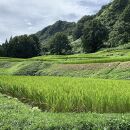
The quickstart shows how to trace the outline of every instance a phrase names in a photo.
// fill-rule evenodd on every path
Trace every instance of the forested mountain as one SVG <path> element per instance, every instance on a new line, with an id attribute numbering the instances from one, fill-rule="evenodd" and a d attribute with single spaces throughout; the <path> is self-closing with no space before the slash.
<path id="1" fill-rule="evenodd" d="M 51 25 L 36 33 L 36 35 L 39 39 L 41 44 L 45 47 L 48 47 L 49 45 L 50 38 L 51 40 L 52 38 L 56 33 L 61 32 L 67 35 L 67 36 L 72 35 L 74 29 L 76 25 L 77 24 L 73 22 L 69 22 L 58 20 L 60 21 L 58 21 L 52 25 Z"/>
<path id="2" fill-rule="evenodd" d="M 72 53 L 82 53 L 80 52 L 90 53 L 95 52 L 104 47 L 107 48 L 116 47 L 123 44 L 130 42 L 130 0 L 113 0 L 113 1 L 109 3 L 109 4 L 102 7 L 97 14 L 93 15 L 88 15 L 84 16 L 76 23 L 74 22 L 58 21 L 52 25 L 46 27 L 40 31 L 35 34 L 39 40 L 40 44 L 41 55 L 46 54 L 51 54 L 51 50 L 58 50 L 60 49 L 56 49 L 59 45 L 57 42 L 55 48 L 52 48 L 52 41 L 59 41 L 61 44 L 63 41 L 60 37 L 61 41 L 57 40 L 57 33 L 62 33 L 58 35 L 61 37 L 65 35 L 67 36 L 65 41 L 68 41 L 67 44 L 70 43 L 69 46 L 71 46 L 71 51 L 70 53 L 70 49 L 65 51 L 64 54 Z M 4 48 L 5 46 L 6 45 L 2 45 L 1 47 L 0 45 L 0 51 L 1 57 L 5 52 L 3 51 L 7 51 L 8 48 Z M 55 52 L 56 54 L 60 54 L 62 52 Z M 17 43 L 16 41 L 15 46 Z"/>
<path id="3" fill-rule="evenodd" d="M 104 43 L 110 47 L 114 47 L 120 45 L 120 44 L 124 44 L 130 41 L 130 0 L 114 0 L 114 1 L 110 3 L 107 5 L 103 6 L 101 10 L 95 15 L 91 16 L 85 16 L 79 20 L 76 26 L 76 28 L 74 32 L 74 38 L 78 38 L 77 39 L 81 37 L 83 33 L 85 25 L 86 26 L 88 22 L 88 21 L 96 19 L 97 20 L 98 20 L 107 28 L 108 32 L 108 37 Z"/>
<path id="4" fill-rule="evenodd" d="M 101 10 L 101 13 L 98 13 L 96 17 L 98 19 L 108 28 L 108 32 L 109 32 L 107 44 L 111 46 L 112 47 L 118 46 L 118 45 L 126 43 L 130 41 L 130 0 L 114 0 L 112 3 L 106 6 L 105 7 L 105 8 Z"/>
<path id="5" fill-rule="evenodd" d="M 82 38 L 84 31 L 85 26 L 91 21 L 96 20 L 100 21 L 107 29 L 107 37 L 105 41 L 104 39 L 104 44 L 108 46 L 106 47 L 115 47 L 119 45 L 124 44 L 130 41 L 130 0 L 115 0 L 113 1 L 107 5 L 104 5 L 98 13 L 94 15 L 90 16 L 84 16 L 76 23 L 72 23 L 64 21 L 58 21 L 54 24 L 45 28 L 37 33 L 36 34 L 39 38 L 42 45 L 44 45 L 44 47 L 48 47 L 49 45 L 49 40 L 58 32 L 62 32 L 66 34 L 67 36 L 71 37 L 71 41 L 74 47 L 75 46 L 76 46 L 81 47 L 82 45 L 81 41 L 82 40 L 78 40 L 81 43 L 79 43 L 77 42 L 77 39 L 81 39 Z M 80 44 L 81 44 L 81 46 L 79 46 L 79 44 Z M 73 39 L 72 37 L 73 35 Z"/>

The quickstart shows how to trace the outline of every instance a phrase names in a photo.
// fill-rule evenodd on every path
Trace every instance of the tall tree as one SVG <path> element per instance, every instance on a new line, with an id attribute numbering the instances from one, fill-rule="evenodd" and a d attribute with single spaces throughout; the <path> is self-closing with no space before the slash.
<path id="1" fill-rule="evenodd" d="M 96 51 L 102 47 L 103 45 L 103 40 L 105 40 L 107 35 L 107 31 L 106 27 L 105 27 L 97 20 L 94 20 L 87 22 L 85 26 L 82 39 L 83 47 L 84 52 L 88 53 L 92 53 Z"/>
<path id="2" fill-rule="evenodd" d="M 4 49 L 2 45 L 0 45 L 0 57 L 4 56 L 5 54 L 4 53 Z"/>
<path id="3" fill-rule="evenodd" d="M 75 40 L 80 38 L 83 34 L 83 31 L 85 23 L 88 22 L 94 18 L 94 15 L 91 16 L 87 15 L 89 16 L 85 15 L 87 16 L 83 16 L 78 22 L 73 32 L 73 37 Z"/>
<path id="4" fill-rule="evenodd" d="M 66 35 L 62 33 L 57 33 L 51 41 L 50 50 L 52 55 L 53 54 L 62 55 L 63 54 L 67 54 L 68 51 L 71 51 L 72 47 L 71 49 L 70 43 Z"/>
<path id="5" fill-rule="evenodd" d="M 40 51 L 40 46 L 39 39 L 34 35 L 26 36 L 28 35 L 20 35 L 22 36 L 17 36 L 13 38 L 10 38 L 9 42 L 6 41 L 4 45 L 3 46 L 5 51 L 5 55 L 9 57 L 25 58 L 28 58 L 39 55 Z"/>
<path id="6" fill-rule="evenodd" d="M 111 31 L 109 35 L 109 39 L 108 42 L 110 47 L 115 47 L 122 44 L 127 43 L 130 41 L 130 23 L 122 21 L 117 21 L 115 25 L 113 27 L 113 31 Z"/>

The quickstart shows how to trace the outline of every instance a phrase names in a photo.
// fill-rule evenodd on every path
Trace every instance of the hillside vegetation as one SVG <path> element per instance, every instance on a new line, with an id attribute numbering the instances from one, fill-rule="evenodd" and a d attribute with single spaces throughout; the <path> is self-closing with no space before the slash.
<path id="1" fill-rule="evenodd" d="M 60 20 L 53 24 L 32 35 L 28 36 L 22 35 L 24 36 L 17 36 L 13 38 L 11 37 L 9 41 L 7 41 L 1 46 L 0 47 L 0 56 L 25 58 L 48 54 L 71 54 L 82 53 L 82 52 L 87 53 L 92 53 L 97 51 L 101 49 L 102 48 L 108 48 L 117 47 L 121 45 L 128 44 L 130 41 L 130 0 L 114 0 L 107 5 L 103 6 L 101 10 L 97 13 L 95 15 L 82 17 L 77 23 L 71 22 L 62 21 Z M 60 38 L 60 40 L 58 40 L 57 33 L 61 35 L 61 36 L 65 35 L 65 39 Z M 69 48 L 67 48 L 61 44 L 68 44 Z M 57 48 L 59 47 L 59 43 L 61 48 L 60 50 L 56 49 Z M 56 52 L 55 53 L 51 50 L 56 50 Z M 22 50 L 27 50 L 26 53 Z M 61 51 L 63 52 L 65 53 L 61 53 Z M 55 44 L 54 46 L 52 45 Z M 34 50 L 33 52 L 31 51 Z"/>
<path id="2" fill-rule="evenodd" d="M 49 46 L 48 44 L 49 44 L 50 39 L 52 39 L 52 38 L 56 33 L 61 32 L 69 36 L 70 35 L 72 35 L 74 28 L 76 25 L 76 23 L 72 22 L 73 23 L 64 21 L 58 20 L 60 21 L 58 21 L 54 24 L 47 27 L 40 31 L 36 33 L 36 37 L 37 35 L 40 40 L 41 44 L 43 44 L 43 48 L 44 46 L 45 48 Z"/>
<path id="3" fill-rule="evenodd" d="M 81 38 L 84 32 L 84 28 L 88 23 L 94 19 L 98 20 L 107 28 L 108 38 L 104 41 L 104 45 L 107 45 L 109 47 L 115 47 L 125 43 L 128 43 L 130 40 L 130 12 L 130 0 L 115 0 L 113 1 L 107 5 L 103 6 L 101 10 L 95 15 L 91 16 L 85 16 L 78 21 L 74 34 L 75 38 Z"/>
<path id="4" fill-rule="evenodd" d="M 113 1 L 107 5 L 103 6 L 101 10 L 96 14 L 91 16 L 85 16 L 80 19 L 76 24 L 74 23 L 70 23 L 63 21 L 59 21 L 52 25 L 47 27 L 41 31 L 35 34 L 39 37 L 42 44 L 45 48 L 48 48 L 48 43 L 51 38 L 58 32 L 63 32 L 69 37 L 73 36 L 70 40 L 74 48 L 77 47 L 74 50 L 74 52 L 78 53 L 83 51 L 83 48 L 81 48 L 82 44 L 82 42 L 77 42 L 76 43 L 77 39 L 82 39 L 82 37 L 84 34 L 85 29 L 88 24 L 94 20 L 97 20 L 101 22 L 103 26 L 107 28 L 107 37 L 104 42 L 104 45 L 107 47 L 115 47 L 129 42 L 130 40 L 130 12 L 130 0 L 115 0 Z M 80 44 L 80 46 L 77 45 Z"/>

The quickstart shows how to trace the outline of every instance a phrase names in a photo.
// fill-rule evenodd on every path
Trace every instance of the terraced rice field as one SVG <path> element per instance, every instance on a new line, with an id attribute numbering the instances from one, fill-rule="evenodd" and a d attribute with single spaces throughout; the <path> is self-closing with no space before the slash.
<path id="1" fill-rule="evenodd" d="M 130 112 L 130 81 L 107 80 L 97 79 L 76 78 L 64 77 L 36 77 L 16 76 L 0 76 L 0 92 L 9 95 L 16 97 L 20 100 L 33 106 L 37 106 L 43 110 L 43 111 L 54 112 L 87 112 L 108 113 L 126 113 Z"/>

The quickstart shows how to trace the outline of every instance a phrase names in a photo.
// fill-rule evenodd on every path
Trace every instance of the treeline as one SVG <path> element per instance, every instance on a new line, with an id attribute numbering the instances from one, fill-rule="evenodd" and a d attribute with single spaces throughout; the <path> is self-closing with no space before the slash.
<path id="1" fill-rule="evenodd" d="M 98 20 L 106 27 L 107 31 L 107 38 L 104 42 L 105 45 L 107 45 L 107 47 L 116 47 L 123 44 L 130 42 L 130 0 L 114 0 L 114 1 L 110 3 L 107 5 L 103 6 L 101 10 L 95 15 L 89 16 L 85 16 L 79 20 L 74 31 L 73 35 L 75 39 L 75 40 L 80 38 L 84 35 L 83 32 L 86 25 L 89 21 Z"/>
<path id="2" fill-rule="evenodd" d="M 7 41 L 2 45 L 0 47 L 0 54 L 1 56 L 10 57 L 24 58 L 28 58 L 36 56 L 43 54 L 54 54 L 59 55 L 68 54 L 72 54 L 72 47 L 67 35 L 59 32 L 60 33 L 56 33 L 53 38 L 50 39 L 49 44 L 49 48 L 42 48 L 38 38 L 36 35 L 27 35 L 17 36 L 13 38 L 11 37 L 9 41 L 5 40 Z M 87 22 L 83 29 L 82 35 L 82 43 L 83 51 L 86 53 L 91 53 L 96 51 L 102 47 L 103 45 L 103 39 L 104 41 L 107 35 L 107 29 L 97 20 L 92 20 Z"/>
<path id="3" fill-rule="evenodd" d="M 69 39 L 73 45 L 73 49 L 72 49 L 74 53 L 78 53 L 83 52 L 82 48 L 80 47 L 82 46 L 80 42 L 83 36 L 85 26 L 87 26 L 88 22 L 95 20 L 98 20 L 107 30 L 107 39 L 106 37 L 102 44 L 106 46 L 104 47 L 109 47 L 109 48 L 118 46 L 130 42 L 130 0 L 113 0 L 112 2 L 107 5 L 103 6 L 101 10 L 96 14 L 91 16 L 85 16 L 80 19 L 77 23 L 74 23 L 62 21 L 58 21 L 52 25 L 45 28 L 37 33 L 36 34 L 39 38 L 43 48 L 45 49 L 43 50 L 49 50 L 49 42 L 52 38 L 57 32 L 61 32 L 65 34 L 69 37 Z M 72 38 L 73 35 L 73 40 Z"/>
<path id="4" fill-rule="evenodd" d="M 106 39 L 107 39 L 108 33 L 107 28 L 98 20 L 93 19 L 92 21 L 91 17 L 92 16 L 88 16 L 88 19 L 90 18 L 91 20 L 88 20 L 85 23 L 83 27 L 79 29 L 81 31 L 76 30 L 73 31 L 73 41 L 79 37 L 80 37 L 82 42 L 81 41 L 81 46 L 84 53 L 92 53 L 97 51 L 104 46 L 103 44 Z M 49 54 L 55 54 L 59 55 L 66 54 L 72 54 L 76 53 L 72 51 L 73 49 L 73 45 L 72 47 L 71 42 L 67 35 L 64 33 L 58 32 L 51 38 L 50 39 L 48 43 L 49 47 L 45 48 L 47 47 L 42 48 L 42 52 L 44 49 L 44 54 L 48 53 L 49 51 Z M 76 31 L 80 32 L 75 34 Z"/>
<path id="5" fill-rule="evenodd" d="M 13 38 L 11 37 L 9 41 L 6 40 L 6 42 L 0 46 L 0 55 L 5 57 L 9 57 L 24 58 L 28 58 L 33 57 L 39 55 L 40 55 L 40 43 L 38 38 L 34 35 L 23 35 L 21 36 L 17 36 Z"/>

